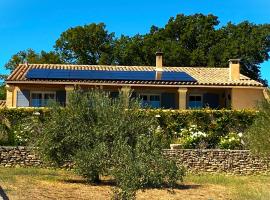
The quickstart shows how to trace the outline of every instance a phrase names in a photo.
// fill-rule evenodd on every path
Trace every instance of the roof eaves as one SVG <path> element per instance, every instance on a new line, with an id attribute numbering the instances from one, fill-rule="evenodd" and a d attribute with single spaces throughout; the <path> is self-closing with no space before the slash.
<path id="1" fill-rule="evenodd" d="M 186 85 L 187 87 L 190 86 L 218 86 L 236 87 L 238 86 L 251 87 L 255 87 L 259 88 L 264 86 L 263 84 L 251 83 L 238 83 L 240 82 L 234 83 L 212 83 L 208 82 L 204 83 L 194 82 L 172 82 L 142 81 L 101 81 L 78 81 L 68 81 L 64 80 L 60 81 L 45 81 L 35 80 L 30 81 L 28 80 L 12 81 L 8 81 L 7 79 L 6 83 L 9 84 L 47 84 L 45 85 L 54 84 L 60 85 L 71 84 L 94 85 L 102 84 L 107 85 L 122 85 L 131 84 L 135 86 L 143 85 L 160 86 L 165 86 L 176 87 Z"/>

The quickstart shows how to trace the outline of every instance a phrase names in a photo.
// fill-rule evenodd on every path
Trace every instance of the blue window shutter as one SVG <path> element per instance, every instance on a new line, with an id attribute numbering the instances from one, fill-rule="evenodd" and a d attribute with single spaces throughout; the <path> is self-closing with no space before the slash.
<path id="1" fill-rule="evenodd" d="M 219 102 L 219 96 L 220 95 L 216 94 L 207 93 L 203 95 L 203 101 L 204 107 L 209 107 L 213 109 L 216 109 L 220 107 Z"/>
<path id="2" fill-rule="evenodd" d="M 28 90 L 24 90 L 20 91 L 17 91 L 17 107 L 29 107 L 30 91 Z"/>
<path id="3" fill-rule="evenodd" d="M 176 107 L 176 98 L 175 100 L 176 96 L 175 93 L 162 93 L 161 96 L 161 107 L 167 109 L 175 109 Z"/>
<path id="4" fill-rule="evenodd" d="M 56 91 L 56 100 L 60 105 L 65 106 L 66 102 L 66 91 Z"/>

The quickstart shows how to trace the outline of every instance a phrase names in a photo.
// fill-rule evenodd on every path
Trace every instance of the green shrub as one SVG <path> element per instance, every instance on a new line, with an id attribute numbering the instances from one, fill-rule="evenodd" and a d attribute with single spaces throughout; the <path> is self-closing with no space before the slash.
<path id="1" fill-rule="evenodd" d="M 4 121 L 0 119 L 0 130 L 2 126 L 3 128 L 4 126 L 6 140 L 4 141 L 0 136 L 0 144 L 3 145 L 28 145 L 28 141 L 35 137 L 36 131 L 38 127 L 35 127 L 37 124 L 36 122 L 38 121 L 42 122 L 45 115 L 48 114 L 49 109 L 44 109 L 24 108 L 26 109 L 18 108 L 12 108 L 8 109 L 4 108 L 5 109 L 0 109 L 0 118 L 5 119 Z M 7 128 L 6 123 L 7 121 L 9 125 Z M 39 126 L 41 124 L 39 123 L 38 123 Z"/>
<path id="2" fill-rule="evenodd" d="M 244 135 L 245 142 L 246 142 L 249 148 L 255 154 L 256 154 L 269 157 L 270 155 L 270 106 L 270 102 L 264 101 L 266 102 L 261 103 L 259 107 L 260 111 L 257 118 L 255 120 L 253 124 L 249 127 Z"/>
<path id="3" fill-rule="evenodd" d="M 130 112 L 136 113 L 136 115 L 146 117 L 156 117 L 160 126 L 160 130 L 158 136 L 160 137 L 163 148 L 169 148 L 170 143 L 174 142 L 178 139 L 182 129 L 188 129 L 190 126 L 195 125 L 200 129 L 198 130 L 207 134 L 207 136 L 203 143 L 206 148 L 217 148 L 219 145 L 220 139 L 232 132 L 238 133 L 243 132 L 251 125 L 258 114 L 258 112 L 250 110 L 207 110 L 209 109 L 199 110 L 180 111 L 174 110 L 148 110 L 140 109 L 136 111 L 132 110 Z M 26 119 L 33 117 L 33 113 L 38 112 L 41 114 L 37 117 L 42 121 L 45 116 L 50 114 L 50 110 L 46 109 L 33 109 L 0 109 L 0 115 L 5 117 L 11 122 L 11 129 L 7 130 L 11 139 L 9 145 L 24 144 L 19 142 L 16 135 L 18 134 L 22 141 L 29 140 L 27 132 L 23 124 L 21 128 L 21 124 L 25 123 Z"/>
<path id="4" fill-rule="evenodd" d="M 238 149 L 243 149 L 244 147 L 244 143 L 242 138 L 243 134 L 241 132 L 237 134 L 237 133 L 232 132 L 225 136 L 220 139 L 219 146 L 222 149 L 232 149 L 236 150 L 236 149 L 240 150 Z"/>
<path id="5" fill-rule="evenodd" d="M 187 149 L 204 148 L 208 147 L 206 143 L 208 135 L 204 132 L 200 131 L 200 128 L 195 125 L 191 125 L 190 127 L 181 129 L 180 131 L 181 131 L 180 133 L 176 133 L 176 138 L 174 141 L 174 143 L 179 144 L 181 144 L 181 147 Z"/>
<path id="6" fill-rule="evenodd" d="M 139 112 L 144 112 L 148 115 L 160 115 L 159 122 L 162 129 L 164 133 L 165 141 L 174 142 L 182 144 L 182 148 L 219 148 L 219 143 L 221 139 L 229 134 L 229 133 L 234 132 L 238 133 L 243 132 L 252 124 L 258 113 L 258 112 L 251 110 L 210 110 L 207 109 L 203 110 L 198 110 L 176 111 L 163 111 L 159 110 L 141 111 Z M 201 132 L 207 135 L 203 137 L 196 137 L 196 133 L 193 137 L 191 132 Z M 195 126 L 197 130 L 194 130 L 187 134 L 186 132 L 193 126 Z M 168 142 L 164 143 L 166 148 L 168 147 Z"/>
<path id="7" fill-rule="evenodd" d="M 5 145 L 9 143 L 10 143 L 10 142 L 12 138 L 9 133 L 11 128 L 11 124 L 9 120 L 5 116 L 1 115 L 3 116 L 0 116 L 0 145 Z"/>
<path id="8" fill-rule="evenodd" d="M 72 93 L 69 97 L 69 103 L 65 109 L 58 106 L 53 107 L 43 123 L 41 132 L 38 136 L 37 144 L 41 153 L 49 160 L 59 165 L 63 164 L 67 160 L 75 161 L 75 168 L 78 173 L 86 178 L 90 182 L 98 182 L 101 176 L 108 175 L 114 178 L 117 186 L 115 193 L 115 198 L 126 199 L 134 199 L 137 190 L 149 187 L 161 187 L 165 185 L 172 187 L 176 186 L 177 181 L 181 181 L 183 174 L 183 170 L 177 166 L 175 160 L 167 160 L 162 151 L 163 148 L 161 140 L 158 122 L 156 117 L 136 114 L 136 110 L 140 109 L 140 103 L 135 100 L 129 100 L 127 112 L 127 103 L 123 94 L 118 98 L 112 99 L 104 92 L 94 90 L 88 93 L 83 93 L 79 91 Z"/>

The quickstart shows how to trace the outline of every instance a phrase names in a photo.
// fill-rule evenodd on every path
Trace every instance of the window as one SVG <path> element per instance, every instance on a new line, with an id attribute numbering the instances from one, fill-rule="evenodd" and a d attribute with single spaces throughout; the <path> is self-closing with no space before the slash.
<path id="1" fill-rule="evenodd" d="M 116 92 L 117 91 L 113 91 L 109 93 L 110 98 L 114 99 L 119 97 L 119 92 L 118 91 Z"/>
<path id="2" fill-rule="evenodd" d="M 140 98 L 142 101 L 142 106 L 144 107 L 159 108 L 161 107 L 160 95 L 154 94 L 142 94 L 141 93 Z"/>
<path id="3" fill-rule="evenodd" d="M 31 92 L 31 99 L 30 106 L 33 107 L 45 107 L 49 105 L 47 104 L 51 101 L 49 100 L 55 100 L 56 98 L 56 93 L 54 92 Z"/>
<path id="4" fill-rule="evenodd" d="M 190 95 L 189 98 L 189 108 L 202 108 L 203 106 L 202 95 Z"/>

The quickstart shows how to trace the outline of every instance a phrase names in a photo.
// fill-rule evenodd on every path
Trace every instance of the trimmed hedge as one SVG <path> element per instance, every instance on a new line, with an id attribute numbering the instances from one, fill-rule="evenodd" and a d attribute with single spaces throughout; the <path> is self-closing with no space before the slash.
<path id="1" fill-rule="evenodd" d="M 16 141 L 16 132 L 20 131 L 24 131 L 22 130 L 18 130 L 18 127 L 22 127 L 20 125 L 27 119 L 31 124 L 30 117 L 35 115 L 38 116 L 41 121 L 43 121 L 45 116 L 50 113 L 49 109 L 45 109 L 45 108 L 41 109 L 29 108 L 14 108 L 6 109 L 8 108 L 3 108 L 1 109 L 0 110 L 0 114 L 2 121 L 0 121 L 0 145 L 8 145 L 12 146 L 19 145 L 23 145 L 25 144 Z M 6 125 L 6 120 L 11 126 L 9 127 L 5 127 Z M 7 130 L 1 133 L 1 130 Z"/>
<path id="2" fill-rule="evenodd" d="M 243 131 L 250 126 L 257 115 L 259 111 L 249 110 L 215 110 L 204 109 L 200 110 L 188 110 L 180 111 L 182 110 L 177 111 L 171 110 L 159 110 L 139 111 L 139 113 L 144 114 L 148 114 L 158 116 L 160 116 L 160 126 L 166 128 L 170 132 L 179 132 L 181 128 L 184 128 L 192 124 L 196 125 L 202 129 L 202 130 L 207 132 L 212 131 L 219 133 L 226 133 L 230 131 Z"/>
<path id="3" fill-rule="evenodd" d="M 224 136 L 231 132 L 244 132 L 253 122 L 259 111 L 249 110 L 211 110 L 207 109 L 197 110 L 158 110 L 138 110 L 137 113 L 139 115 L 153 115 L 157 117 L 159 121 L 160 126 L 163 131 L 161 137 L 164 137 L 164 143 L 167 148 L 173 138 L 175 134 L 179 133 L 183 128 L 187 128 L 191 125 L 195 125 L 199 127 L 202 131 L 213 134 L 213 141 L 210 141 L 214 144 L 217 137 Z M 18 123 L 22 123 L 23 120 L 34 115 L 34 113 L 40 113 L 39 117 L 42 122 L 45 116 L 49 116 L 50 112 L 50 109 L 18 108 L 14 108 L 12 109 L 0 109 L 0 116 L 3 116 L 11 122 L 11 128 L 10 132 L 14 132 L 13 127 L 15 127 Z M 12 138 L 9 145 L 12 145 Z M 210 145 L 209 148 L 214 147 Z M 9 135 L 13 135 L 12 133 Z"/>
<path id="4" fill-rule="evenodd" d="M 189 129 L 190 127 L 195 125 L 199 130 L 203 132 L 208 133 L 209 136 L 204 147 L 200 148 L 218 148 L 218 144 L 220 141 L 221 137 L 227 136 L 230 133 L 244 133 L 247 128 L 250 127 L 254 120 L 258 114 L 258 111 L 250 110 L 217 110 L 203 109 L 201 110 L 185 110 L 181 111 L 167 110 L 150 110 L 138 111 L 139 115 L 140 114 L 154 115 L 158 117 L 160 125 L 163 131 L 164 144 L 164 148 L 168 148 L 170 143 L 173 143 L 175 139 L 180 135 L 181 129 Z"/>

